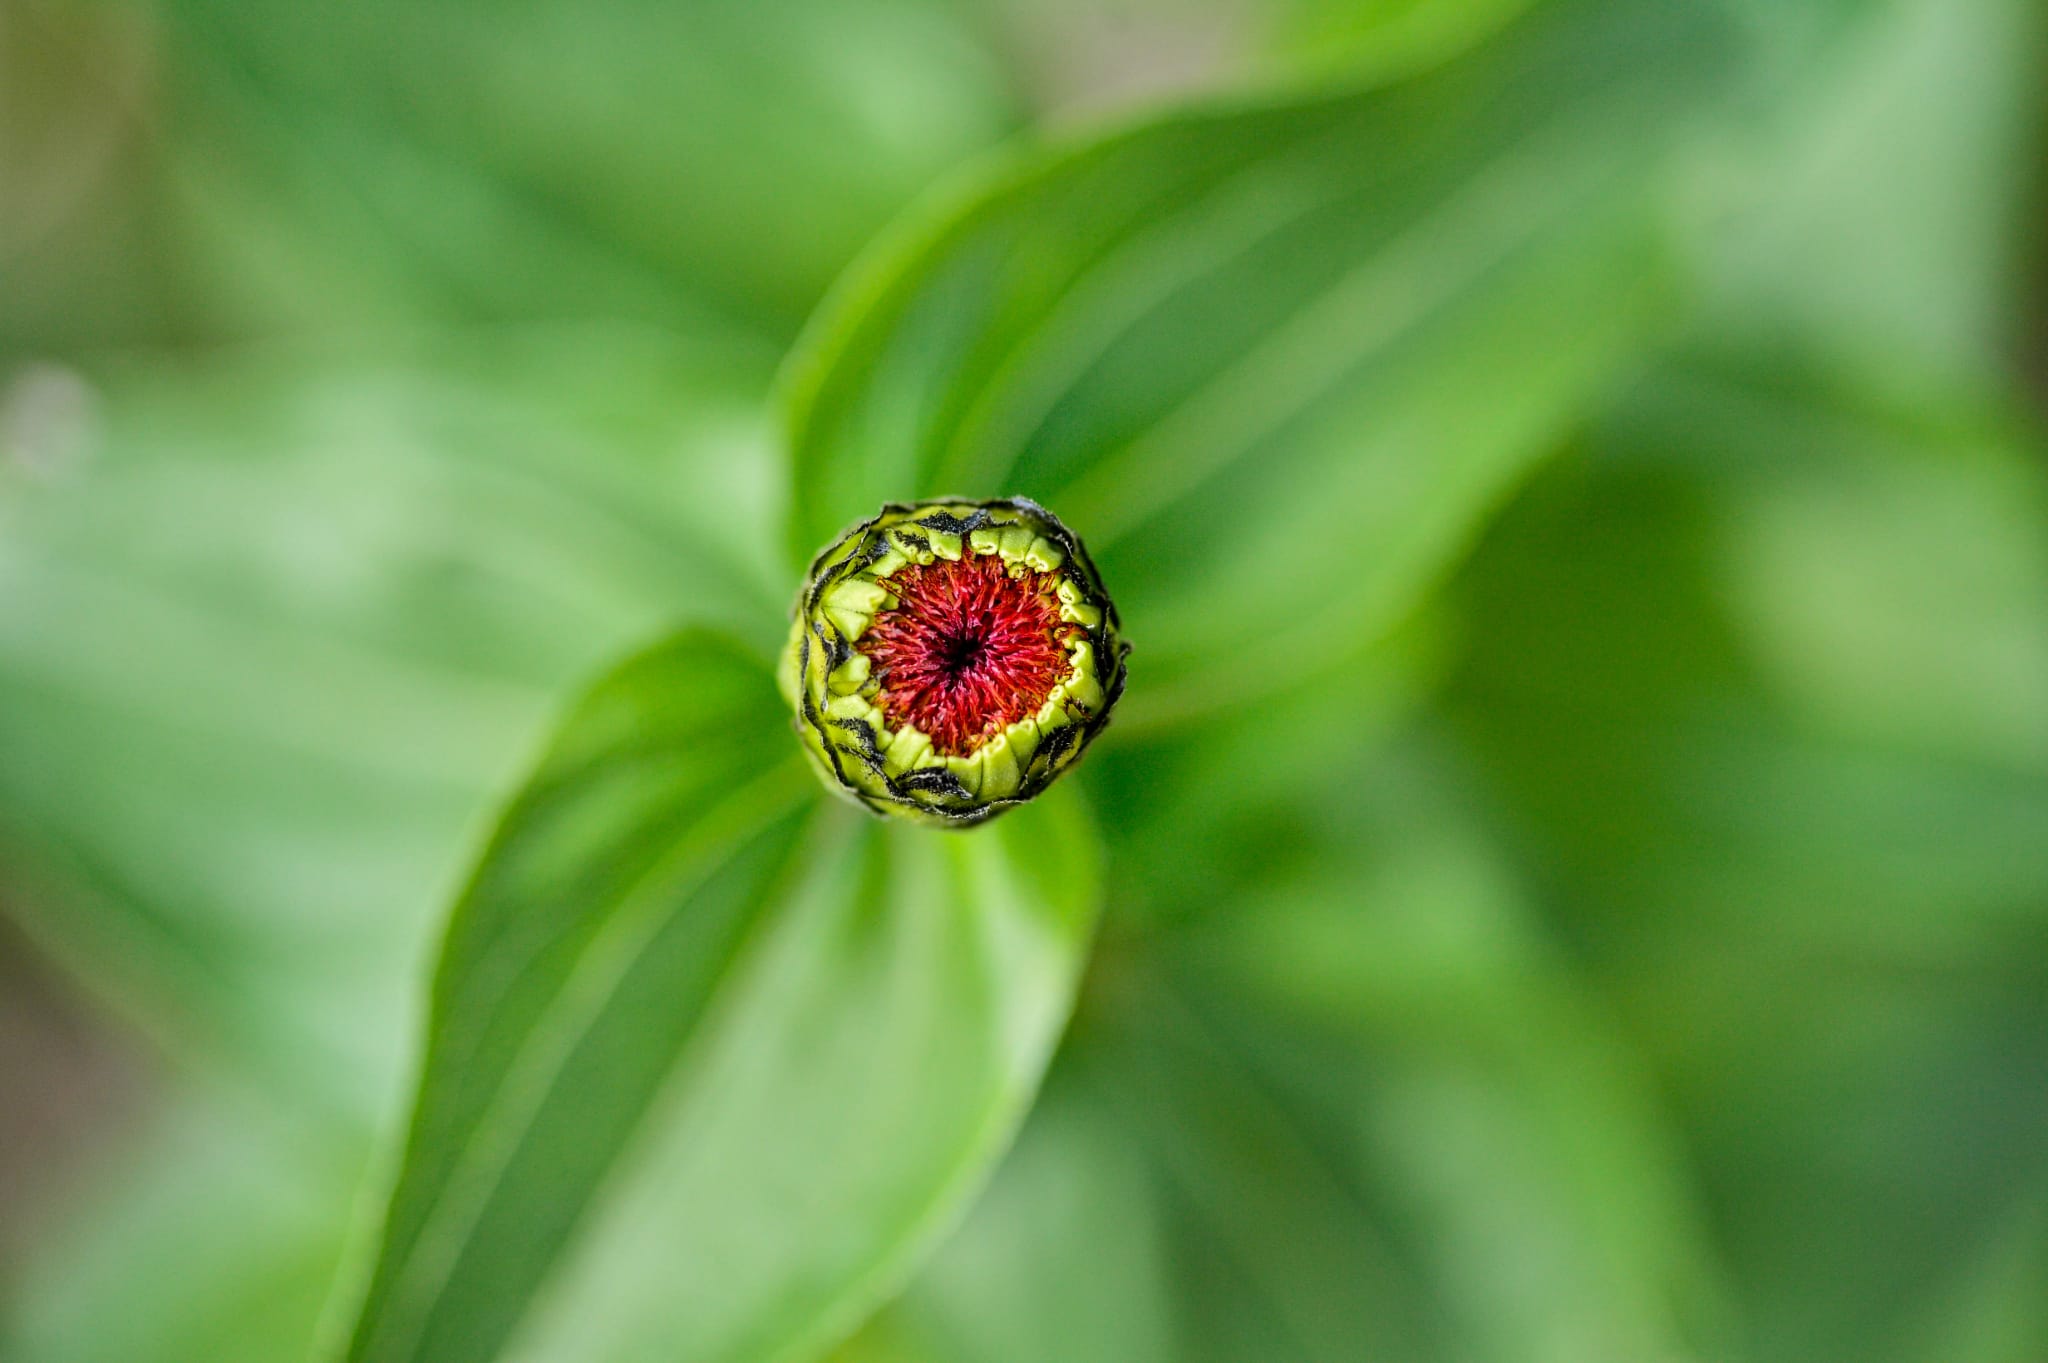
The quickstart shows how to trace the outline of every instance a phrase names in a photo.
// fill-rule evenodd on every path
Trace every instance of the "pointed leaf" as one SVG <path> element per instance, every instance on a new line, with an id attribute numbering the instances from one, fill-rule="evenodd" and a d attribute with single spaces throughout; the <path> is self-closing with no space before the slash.
<path id="1" fill-rule="evenodd" d="M 760 647 L 776 645 L 786 584 L 758 528 L 774 504 L 759 406 L 768 371 L 752 347 L 619 326 L 474 332 L 201 359 L 110 362 L 82 382 L 75 418 L 48 423 L 49 454 L 29 470 L 0 459 L 0 823 L 6 880 L 39 888 L 6 899 L 41 947 L 173 1050 L 250 1076 L 278 1101 L 379 1124 L 403 1081 L 418 1025 L 414 984 L 474 828 L 546 732 L 559 697 L 606 661 L 680 623 L 757 624 Z"/>
<path id="2" fill-rule="evenodd" d="M 1119 601 L 1146 674 L 1124 716 L 1196 712 L 1284 682 L 1389 621 L 1440 568 L 1589 397 L 1654 334 L 1668 296 L 1666 167 L 1697 117 L 1726 93 L 1741 47 L 1729 18 L 1713 5 L 1591 5 L 1549 4 L 1466 58 L 1386 89 L 1188 112 L 1043 158 L 882 255 L 847 282 L 787 371 L 796 475 L 793 551 L 806 554 L 885 500 L 930 494 L 1029 494 L 1055 509 L 1087 539 Z M 1260 647 L 1242 647 L 1254 620 Z"/>
<path id="3" fill-rule="evenodd" d="M 454 916 L 441 961 L 419 1104 L 370 1290 L 348 1357 L 360 1363 L 471 1363 L 499 1356 L 523 1324 L 522 1356 L 593 1360 L 648 1357 L 725 1363 L 781 1357 L 847 1329 L 903 1271 L 1008 1139 L 1065 1018 L 1099 896 L 1090 836 L 1070 799 L 1049 798 L 966 835 L 888 826 L 822 797 L 799 755 L 766 663 L 718 635 L 683 634 L 603 680 L 570 715 L 538 772 L 510 808 Z"/>

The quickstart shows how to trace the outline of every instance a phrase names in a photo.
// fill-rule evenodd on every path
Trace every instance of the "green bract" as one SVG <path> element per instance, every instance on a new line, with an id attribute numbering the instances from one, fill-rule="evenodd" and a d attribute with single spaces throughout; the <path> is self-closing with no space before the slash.
<path id="1" fill-rule="evenodd" d="M 1038 795 L 1075 760 L 1104 725 L 1124 686 L 1126 653 L 1116 612 L 1082 543 L 1052 512 L 1024 498 L 976 501 L 948 498 L 909 504 L 887 503 L 879 515 L 852 528 L 813 561 L 799 597 L 780 676 L 805 746 L 827 783 L 873 811 L 963 827 Z"/>

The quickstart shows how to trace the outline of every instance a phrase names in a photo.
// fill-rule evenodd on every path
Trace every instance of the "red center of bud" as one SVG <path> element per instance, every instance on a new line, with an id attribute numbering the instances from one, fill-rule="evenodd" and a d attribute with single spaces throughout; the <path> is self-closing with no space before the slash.
<path id="1" fill-rule="evenodd" d="M 1052 575 L 1029 572 L 1013 579 L 999 556 L 967 554 L 961 558 L 905 567 L 887 581 L 899 604 L 876 614 L 860 643 L 880 683 L 879 703 L 891 727 L 909 723 L 929 737 L 938 753 L 966 757 L 1007 726 L 1035 713 L 1072 670 L 1067 650 L 1080 627 L 1061 619 Z"/>

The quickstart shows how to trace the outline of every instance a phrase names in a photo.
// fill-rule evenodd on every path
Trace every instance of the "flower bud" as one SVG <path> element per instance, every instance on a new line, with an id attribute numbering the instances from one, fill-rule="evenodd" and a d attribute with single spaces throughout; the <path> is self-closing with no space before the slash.
<path id="1" fill-rule="evenodd" d="M 814 560 L 798 601 L 781 677 L 806 748 L 829 784 L 876 812 L 960 826 L 974 824 L 1038 794 L 1075 760 L 1105 724 L 1125 682 L 1125 655 L 1117 615 L 1082 544 L 1054 515 L 1031 501 L 1019 498 L 980 502 L 951 499 L 887 506 L 873 519 L 856 526 Z"/>

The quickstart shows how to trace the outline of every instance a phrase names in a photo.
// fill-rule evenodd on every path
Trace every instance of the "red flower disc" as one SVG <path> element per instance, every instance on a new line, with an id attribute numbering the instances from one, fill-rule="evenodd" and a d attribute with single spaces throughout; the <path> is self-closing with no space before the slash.
<path id="1" fill-rule="evenodd" d="M 966 553 L 960 559 L 906 566 L 887 581 L 899 605 L 877 613 L 859 644 L 880 683 L 879 703 L 891 727 L 910 723 L 931 739 L 934 749 L 948 756 L 968 756 L 1005 727 L 1037 712 L 1073 668 L 1067 652 L 1080 627 L 1062 620 L 1052 575 L 1029 572 L 1013 578 L 999 556 Z"/>

